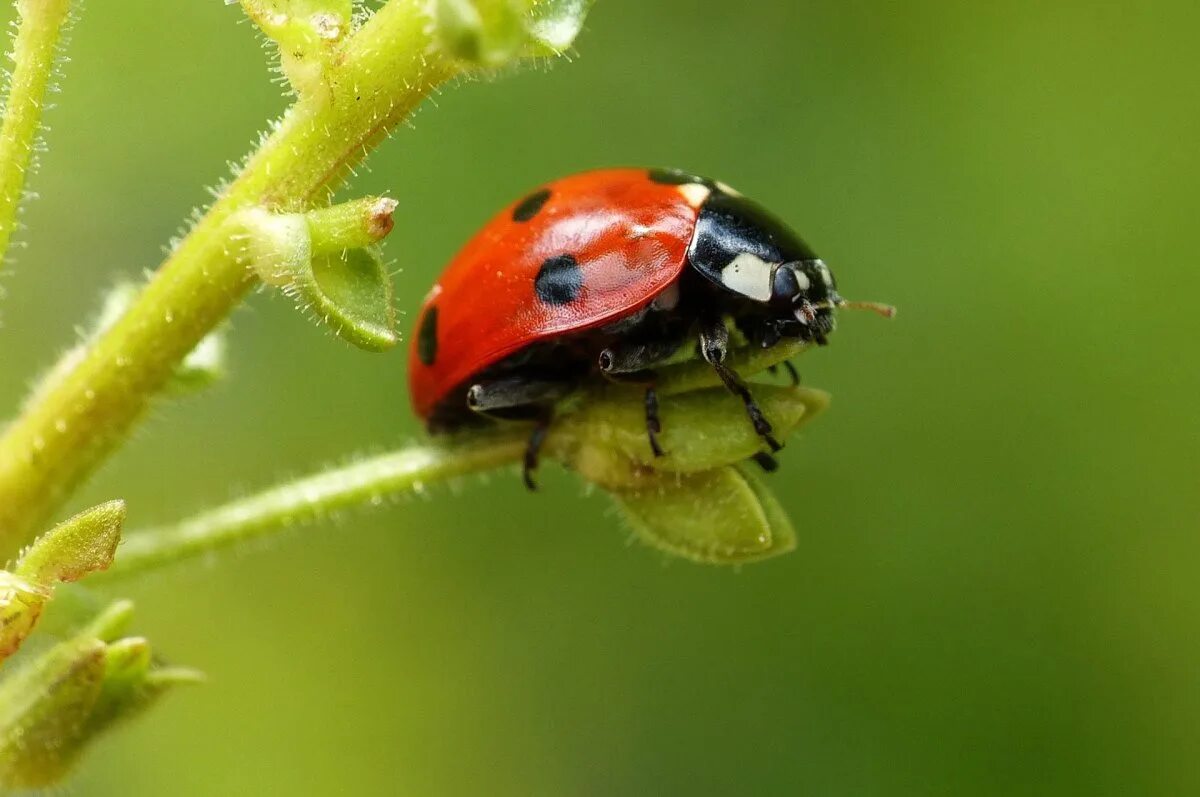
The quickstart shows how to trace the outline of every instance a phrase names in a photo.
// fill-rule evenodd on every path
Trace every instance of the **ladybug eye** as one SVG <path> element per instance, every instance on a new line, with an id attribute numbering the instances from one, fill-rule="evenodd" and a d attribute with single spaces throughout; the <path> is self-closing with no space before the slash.
<path id="1" fill-rule="evenodd" d="M 810 281 L 804 273 L 797 270 L 795 263 L 784 263 L 777 268 L 772 280 L 772 301 L 790 305 L 804 293 L 810 286 Z"/>

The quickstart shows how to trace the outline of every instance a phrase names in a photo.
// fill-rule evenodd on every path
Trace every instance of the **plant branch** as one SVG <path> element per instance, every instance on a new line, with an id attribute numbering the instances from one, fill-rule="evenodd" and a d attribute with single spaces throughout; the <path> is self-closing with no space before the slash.
<path id="1" fill-rule="evenodd" d="M 85 479 L 123 439 L 148 406 L 149 399 L 168 383 L 177 363 L 236 306 L 256 279 L 230 240 L 225 221 L 240 209 L 257 205 L 288 212 L 303 209 L 324 199 L 332 186 L 428 94 L 459 71 L 459 66 L 433 46 L 433 30 L 424 0 L 390 0 L 347 40 L 336 67 L 329 76 L 331 91 L 306 94 L 289 111 L 236 178 L 152 278 L 124 317 L 104 334 L 69 373 L 26 408 L 0 439 L 0 559 L 11 556 L 81 480 Z"/>
<path id="2" fill-rule="evenodd" d="M 109 571 L 89 577 L 89 585 L 125 578 L 178 561 L 200 556 L 255 538 L 263 537 L 349 506 L 369 506 L 381 503 L 385 498 L 472 473 L 493 469 L 518 461 L 525 448 L 529 430 L 518 427 L 456 441 L 417 446 L 363 460 L 282 485 L 214 509 L 169 526 L 128 535 Z"/>
<path id="3" fill-rule="evenodd" d="M 70 0 L 18 0 L 16 6 L 20 20 L 11 55 L 14 64 L 0 132 L 0 258 L 7 252 L 15 228 L 18 207 L 24 193 L 25 179 L 31 163 L 50 77 L 54 67 L 55 51 L 62 29 L 70 14 Z"/>

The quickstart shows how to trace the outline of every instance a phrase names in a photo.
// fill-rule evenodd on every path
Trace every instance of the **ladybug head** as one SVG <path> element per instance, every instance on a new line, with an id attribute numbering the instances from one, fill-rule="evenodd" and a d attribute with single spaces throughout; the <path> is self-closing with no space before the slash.
<path id="1" fill-rule="evenodd" d="M 762 344 L 769 347 L 784 337 L 825 344 L 827 335 L 835 328 L 834 309 L 841 307 L 865 307 L 889 315 L 889 308 L 869 303 L 848 303 L 838 293 L 834 276 L 828 267 L 803 240 L 785 224 L 756 203 L 742 196 L 716 189 L 703 202 L 688 255 L 691 266 L 752 317 L 759 318 Z"/>
<path id="2" fill-rule="evenodd" d="M 830 270 L 821 259 L 813 259 L 781 263 L 774 267 L 771 276 L 771 295 L 768 303 L 773 310 L 771 322 L 779 337 L 794 337 L 821 342 L 836 326 L 833 309 L 844 302 L 836 290 L 836 282 Z"/>
<path id="3" fill-rule="evenodd" d="M 766 323 L 766 331 L 763 336 L 763 346 L 769 346 L 787 336 L 825 345 L 827 336 L 836 326 L 833 310 L 841 308 L 870 310 L 888 318 L 895 314 L 895 307 L 875 302 L 847 301 L 837 292 L 835 279 L 826 264 L 820 258 L 805 261 L 781 263 L 772 273 L 770 305 L 774 311 Z"/>

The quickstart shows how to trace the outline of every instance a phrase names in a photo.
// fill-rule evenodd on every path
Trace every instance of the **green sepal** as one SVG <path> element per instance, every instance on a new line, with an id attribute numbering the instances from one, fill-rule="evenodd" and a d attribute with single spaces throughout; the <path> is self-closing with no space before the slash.
<path id="1" fill-rule="evenodd" d="M 680 352 L 686 359 L 657 370 L 656 389 L 660 396 L 680 394 L 704 388 L 724 385 L 711 364 L 685 351 Z M 742 346 L 731 350 L 724 364 L 748 380 L 775 366 L 799 356 L 811 348 L 813 344 L 797 341 L 786 341 L 769 348 Z"/>
<path id="2" fill-rule="evenodd" d="M 519 54 L 527 39 L 523 3 L 519 0 L 436 0 L 436 22 L 439 41 L 444 48 L 458 59 L 485 67 L 498 67 L 510 61 Z"/>
<path id="3" fill-rule="evenodd" d="M 198 392 L 208 388 L 226 376 L 226 348 L 225 327 L 219 328 L 205 336 L 193 350 L 189 352 L 175 369 L 168 388 L 175 394 L 189 394 Z"/>
<path id="4" fill-rule="evenodd" d="M 538 55 L 559 55 L 570 47 L 581 30 L 594 0 L 539 0 L 529 12 L 528 27 L 532 50 Z"/>
<path id="5" fill-rule="evenodd" d="M 257 207 L 240 212 L 232 222 L 243 232 L 245 257 L 261 279 L 292 296 L 302 310 L 346 341 L 368 351 L 384 351 L 400 341 L 394 328 L 393 287 L 380 250 L 376 243 L 391 230 L 396 201 L 383 197 L 370 197 L 304 213 L 276 214 Z"/>
<path id="6" fill-rule="evenodd" d="M 791 523 L 774 497 L 748 468 L 727 466 L 691 474 L 660 474 L 639 487 L 611 491 L 621 513 L 643 542 L 668 553 L 700 563 L 726 565 L 753 562 L 787 553 L 795 548 L 796 536 Z"/>
<path id="7" fill-rule="evenodd" d="M 143 638 L 118 638 L 129 620 L 133 605 L 124 600 L 110 606 L 75 636 L 56 645 L 0 682 L 0 789 L 35 789 L 54 785 L 64 777 L 87 745 L 113 724 L 141 712 L 173 685 L 195 682 L 199 676 L 187 669 L 157 666 L 148 643 Z"/>
<path id="8" fill-rule="evenodd" d="M 126 515 L 125 501 L 113 500 L 80 512 L 39 537 L 23 554 L 14 570 L 17 575 L 32 582 L 47 585 L 78 580 L 88 573 L 106 569 L 111 563 L 115 554 Z"/>
<path id="9" fill-rule="evenodd" d="M 52 593 L 51 587 L 31 582 L 7 571 L 0 571 L 0 662 L 15 653 L 37 624 Z"/>
<path id="10" fill-rule="evenodd" d="M 340 253 L 314 256 L 312 263 L 312 291 L 306 296 L 314 303 L 310 311 L 332 328 L 338 336 L 360 348 L 370 351 L 384 351 L 396 345 L 400 339 L 394 329 L 393 288 L 379 248 L 373 247 L 346 250 Z"/>
<path id="11" fill-rule="evenodd" d="M 36 789 L 53 785 L 65 775 L 79 752 L 78 740 L 102 686 L 105 669 L 105 643 L 96 639 L 77 639 L 61 644 L 0 684 L 0 771 L 0 786 L 9 789 Z"/>
<path id="12" fill-rule="evenodd" d="M 53 594 L 56 583 L 76 581 L 88 574 L 109 568 L 113 560 L 126 514 L 124 501 L 111 501 L 81 512 L 42 535 L 23 553 L 11 572 L 0 570 L 0 662 L 13 654 L 32 631 Z"/>
<path id="13" fill-rule="evenodd" d="M 740 401 L 723 388 L 710 388 L 659 398 L 662 429 L 658 439 L 665 455 L 656 457 L 650 447 L 641 395 L 635 387 L 615 386 L 599 395 L 578 403 L 576 410 L 563 414 L 555 425 L 547 451 L 593 483 L 608 487 L 637 486 L 649 472 L 693 473 L 740 462 L 763 450 L 765 445 L 744 414 Z M 754 385 L 755 399 L 781 439 L 829 406 L 829 394 L 809 388 Z"/>
<path id="14" fill-rule="evenodd" d="M 434 7 L 437 38 L 442 47 L 455 58 L 468 64 L 485 68 L 501 67 L 521 58 L 556 55 L 569 48 L 580 31 L 591 5 L 591 0 L 437 0 Z"/>
<path id="15" fill-rule="evenodd" d="M 350 32 L 353 11 L 352 0 L 241 0 L 245 13 L 278 47 L 281 66 L 293 88 L 302 95 L 329 89 L 328 73 L 334 64 L 338 46 Z"/>

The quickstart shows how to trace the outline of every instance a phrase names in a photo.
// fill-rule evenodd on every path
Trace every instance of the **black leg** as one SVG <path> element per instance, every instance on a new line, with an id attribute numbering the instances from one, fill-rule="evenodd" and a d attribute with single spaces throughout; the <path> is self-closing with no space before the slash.
<path id="1" fill-rule="evenodd" d="M 723 364 L 728 348 L 728 331 L 722 319 L 711 319 L 701 324 L 700 338 L 701 354 L 712 366 L 727 388 L 741 399 L 757 434 L 765 441 L 772 452 L 779 451 L 783 446 L 772 436 L 772 427 L 754 400 L 749 388 L 737 373 Z"/>
<path id="2" fill-rule="evenodd" d="M 508 377 L 474 384 L 467 392 L 467 404 L 473 410 L 483 415 L 503 420 L 534 421 L 534 427 L 528 440 L 523 462 L 523 480 L 527 488 L 532 491 L 538 489 L 533 475 L 538 466 L 540 453 L 553 419 L 555 402 L 575 388 L 575 383 L 564 381 L 542 380 L 519 377 Z"/>
<path id="3" fill-rule="evenodd" d="M 800 384 L 800 377 L 794 365 L 789 361 L 784 361 L 782 364 L 785 369 L 788 373 L 792 386 L 795 387 Z"/>
<path id="4" fill-rule="evenodd" d="M 757 434 L 765 441 L 773 453 L 781 450 L 782 446 L 774 437 L 772 433 L 772 426 L 765 417 L 755 401 L 747 386 L 733 370 L 719 363 L 712 363 L 714 368 L 728 389 L 742 400 L 749 418 Z"/>
<path id="5" fill-rule="evenodd" d="M 631 374 L 644 371 L 661 362 L 676 352 L 682 343 L 677 337 L 665 337 L 661 339 L 645 343 L 626 343 L 604 349 L 599 355 L 598 362 L 601 371 L 606 375 Z"/>
<path id="6" fill-rule="evenodd" d="M 477 412 L 503 418 L 523 419 L 530 416 L 519 411 L 531 405 L 552 403 L 563 397 L 575 386 L 569 382 L 511 377 L 478 383 L 471 386 L 467 392 L 466 401 L 469 408 Z M 502 412 L 511 409 L 519 410 L 515 413 Z"/>
<path id="7" fill-rule="evenodd" d="M 607 348 L 600 353 L 598 363 L 602 373 L 610 381 L 628 384 L 641 384 L 646 386 L 644 397 L 645 421 L 649 445 L 655 457 L 663 456 L 664 452 L 657 437 L 661 432 L 658 397 L 655 388 L 656 373 L 648 367 L 661 361 L 675 352 L 681 344 L 676 340 L 666 339 L 645 344 L 625 344 Z"/>
<path id="8" fill-rule="evenodd" d="M 553 416 L 553 411 L 548 407 L 544 407 L 535 420 L 535 426 L 529 438 L 524 456 L 522 474 L 524 483 L 528 490 L 537 491 L 538 487 L 533 476 L 538 467 L 541 448 L 545 441 Z"/>
<path id="9" fill-rule="evenodd" d="M 762 470 L 767 473 L 773 473 L 777 471 L 779 467 L 779 462 L 772 456 L 764 452 L 757 452 L 752 456 L 752 460 L 759 465 Z"/>
<path id="10" fill-rule="evenodd" d="M 655 387 L 651 386 L 646 388 L 645 397 L 645 419 L 648 438 L 651 449 L 655 457 L 660 457 L 664 454 L 657 437 L 661 430 L 661 425 L 659 417 L 659 404 Z"/>
<path id="11" fill-rule="evenodd" d="M 700 343 L 701 353 L 704 359 L 711 364 L 718 364 L 723 362 L 727 354 L 729 337 L 728 329 L 721 318 L 703 319 L 700 330 Z"/>

